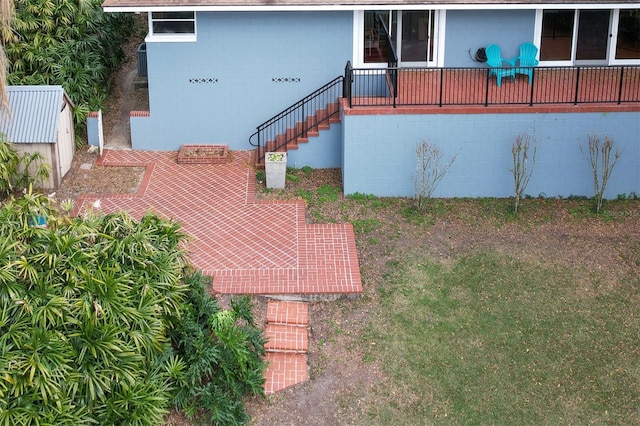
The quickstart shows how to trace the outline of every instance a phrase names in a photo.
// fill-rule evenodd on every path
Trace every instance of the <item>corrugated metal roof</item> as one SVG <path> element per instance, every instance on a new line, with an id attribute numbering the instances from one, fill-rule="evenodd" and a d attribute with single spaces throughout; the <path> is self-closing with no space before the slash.
<path id="1" fill-rule="evenodd" d="M 66 100 L 66 96 L 62 86 L 8 86 L 7 90 L 11 112 L 10 116 L 4 113 L 0 115 L 0 132 L 4 133 L 10 142 L 17 143 L 56 143 L 60 114 Z"/>

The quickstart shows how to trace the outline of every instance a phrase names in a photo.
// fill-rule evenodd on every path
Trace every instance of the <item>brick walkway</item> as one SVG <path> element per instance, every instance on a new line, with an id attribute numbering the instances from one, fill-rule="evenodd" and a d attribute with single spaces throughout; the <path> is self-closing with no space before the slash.
<path id="1" fill-rule="evenodd" d="M 305 204 L 301 201 L 255 201 L 255 176 L 250 164 L 250 152 L 233 151 L 231 163 L 215 165 L 180 165 L 176 164 L 177 152 L 117 151 L 107 150 L 96 164 L 107 166 L 145 166 L 146 170 L 140 187 L 135 194 L 115 194 L 96 196 L 79 196 L 74 213 L 82 213 L 99 198 L 101 213 L 125 210 L 137 219 L 149 211 L 180 222 L 183 230 L 190 238 L 187 248 L 192 265 L 213 277 L 213 289 L 219 293 L 282 295 L 314 295 L 361 294 L 362 288 L 353 229 L 350 224 L 331 224 L 313 225 L 305 223 Z M 307 353 L 308 345 L 308 303 L 269 301 L 267 306 L 266 345 L 265 393 L 270 394 L 308 379 Z"/>
<path id="2" fill-rule="evenodd" d="M 181 222 L 183 231 L 191 237 L 187 247 L 192 265 L 213 277 L 214 291 L 230 294 L 300 295 L 321 294 L 360 294 L 362 288 L 353 229 L 350 224 L 306 224 L 305 219 L 305 206 L 303 201 L 255 201 L 255 176 L 250 164 L 250 151 L 233 151 L 231 163 L 218 165 L 180 165 L 176 163 L 177 152 L 123 151 L 106 150 L 96 164 L 118 166 L 146 166 L 146 171 L 141 185 L 136 194 L 86 195 L 78 197 L 76 211 L 81 212 L 99 198 L 102 213 L 125 210 L 138 219 L 147 211 Z"/>

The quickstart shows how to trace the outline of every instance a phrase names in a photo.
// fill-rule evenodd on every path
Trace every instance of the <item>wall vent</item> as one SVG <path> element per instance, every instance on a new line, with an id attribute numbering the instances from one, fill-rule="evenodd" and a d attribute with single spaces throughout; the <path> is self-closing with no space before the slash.
<path id="1" fill-rule="evenodd" d="M 211 84 L 218 83 L 218 79 L 216 78 L 190 78 L 188 83 L 195 84 Z"/>
<path id="2" fill-rule="evenodd" d="M 301 82 L 301 78 L 299 77 L 273 77 L 271 82 L 278 83 L 297 83 Z"/>

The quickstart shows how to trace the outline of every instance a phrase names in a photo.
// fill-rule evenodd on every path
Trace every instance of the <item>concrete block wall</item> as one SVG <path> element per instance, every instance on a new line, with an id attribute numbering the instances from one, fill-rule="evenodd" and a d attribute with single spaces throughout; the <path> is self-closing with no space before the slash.
<path id="1" fill-rule="evenodd" d="M 356 192 L 381 196 L 413 196 L 415 192 L 413 177 L 416 173 L 416 144 L 425 139 L 438 145 L 443 153 L 443 161 L 457 155 L 456 160 L 434 193 L 435 197 L 510 197 L 513 192 L 512 159 L 511 146 L 518 134 L 527 133 L 538 141 L 537 161 L 526 193 L 533 196 L 543 195 L 548 197 L 593 196 L 592 172 L 589 164 L 580 151 L 580 144 L 585 145 L 589 134 L 609 135 L 623 152 L 604 194 L 608 198 L 615 198 L 617 194 L 634 192 L 640 195 L 640 112 L 616 112 L 612 113 L 529 113 L 507 114 L 401 114 L 379 115 L 343 115 L 342 120 L 343 142 L 343 184 L 346 195 Z"/>

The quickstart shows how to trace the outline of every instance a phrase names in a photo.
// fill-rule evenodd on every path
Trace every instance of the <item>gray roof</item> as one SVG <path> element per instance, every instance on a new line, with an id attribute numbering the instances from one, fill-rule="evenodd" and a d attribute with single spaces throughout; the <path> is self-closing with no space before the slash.
<path id="1" fill-rule="evenodd" d="M 7 90 L 11 111 L 11 115 L 4 113 L 0 114 L 0 132 L 5 134 L 10 142 L 17 143 L 56 143 L 60 113 L 66 101 L 71 106 L 71 102 L 61 86 L 8 86 Z"/>
<path id="2" fill-rule="evenodd" d="M 638 0 L 432 0 L 428 1 L 422 0 L 105 0 L 102 6 L 106 9 L 129 9 L 134 10 L 172 8 L 228 8 L 232 9 L 253 8 L 285 8 L 298 7 L 302 9 L 322 7 L 351 8 L 358 8 L 373 9 L 376 5 L 383 6 L 404 6 L 409 7 L 419 5 L 428 5 L 441 6 L 450 5 L 476 7 L 482 8 L 503 5 L 530 5 L 534 8 L 540 5 L 605 4 L 637 4 Z"/>

